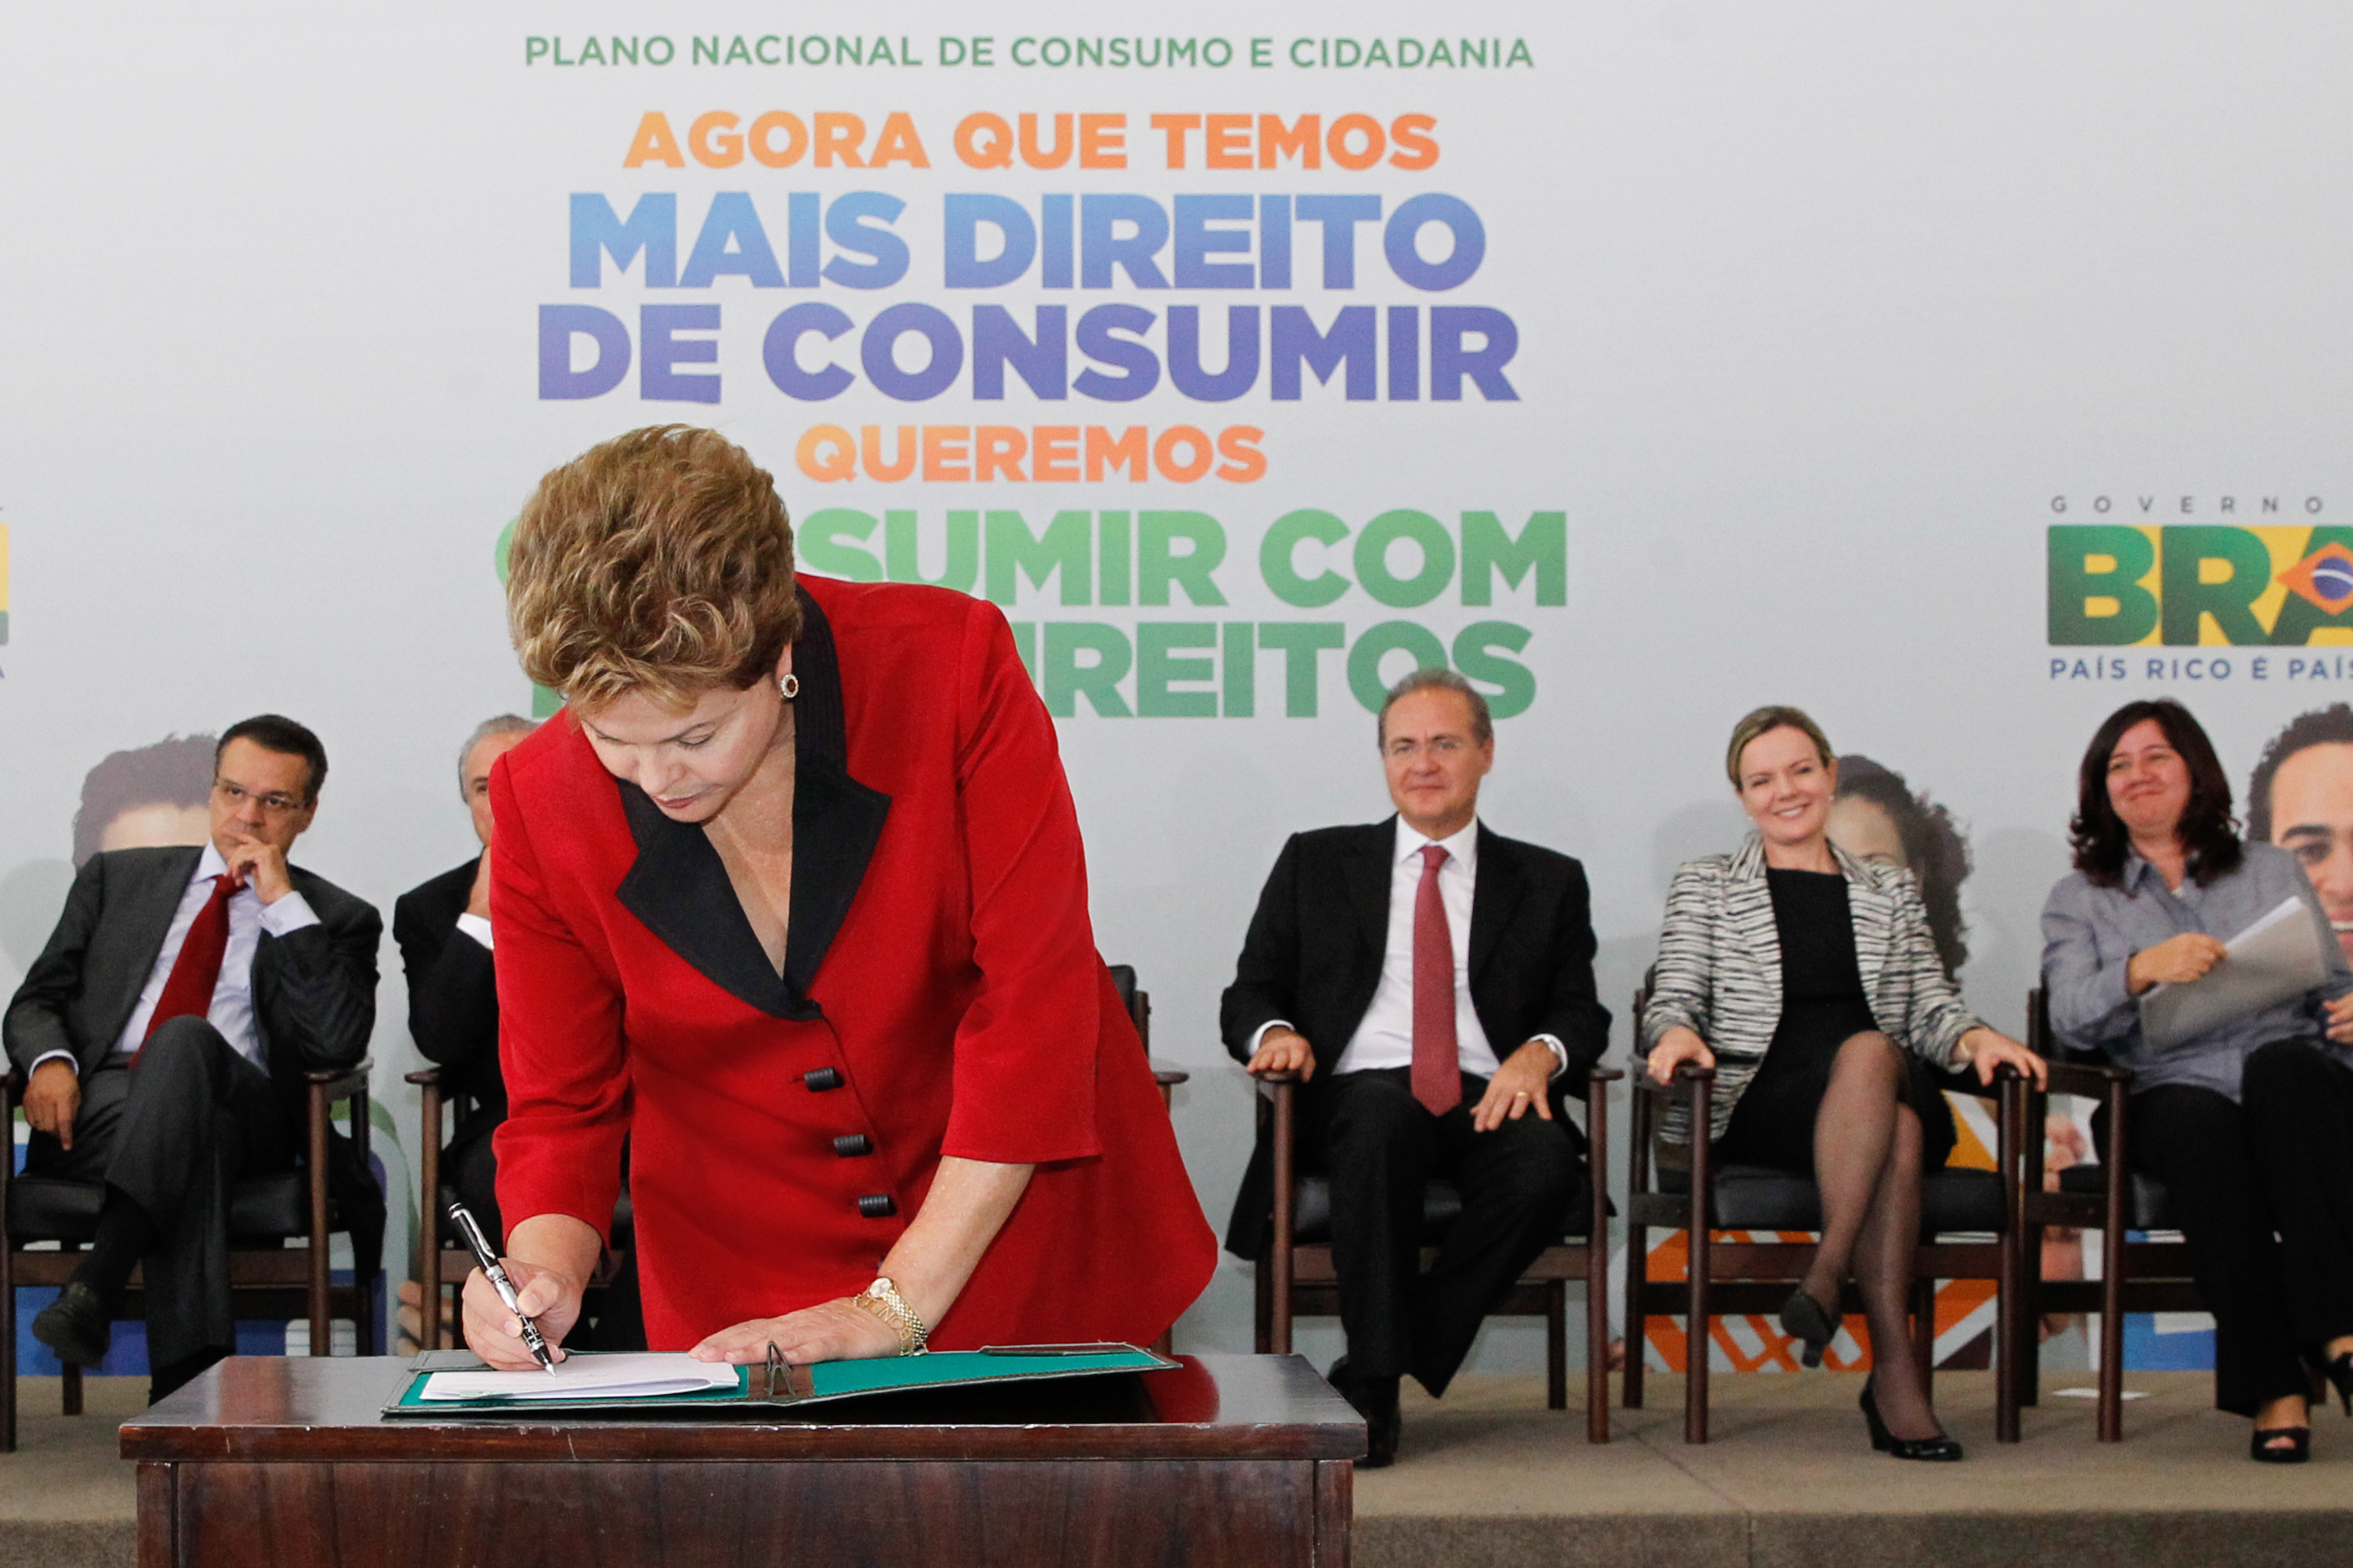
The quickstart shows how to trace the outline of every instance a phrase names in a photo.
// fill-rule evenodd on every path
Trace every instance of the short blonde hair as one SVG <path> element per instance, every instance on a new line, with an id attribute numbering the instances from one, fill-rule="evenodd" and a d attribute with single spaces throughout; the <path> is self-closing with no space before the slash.
<path id="1" fill-rule="evenodd" d="M 518 519 L 509 556 L 508 605 L 511 634 L 525 673 L 534 683 L 558 690 L 574 707 L 593 711 L 632 691 L 642 691 L 666 707 L 685 709 L 713 687 L 748 688 L 771 670 L 801 624 L 791 526 L 771 478 L 737 446 L 713 431 L 681 426 L 643 427 L 605 442 L 545 475 Z"/>
<path id="2" fill-rule="evenodd" d="M 1736 792 L 1741 788 L 1740 760 L 1746 745 L 1773 730 L 1785 727 L 1797 729 L 1812 742 L 1824 766 L 1831 766 L 1834 753 L 1820 727 L 1800 709 L 1785 705 L 1770 705 L 1755 710 L 1739 721 L 1733 732 L 1725 756 L 1725 773 Z"/>

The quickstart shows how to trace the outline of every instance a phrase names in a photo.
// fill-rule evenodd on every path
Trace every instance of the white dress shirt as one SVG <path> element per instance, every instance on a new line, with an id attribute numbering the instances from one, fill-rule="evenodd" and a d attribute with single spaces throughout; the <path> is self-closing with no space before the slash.
<path id="1" fill-rule="evenodd" d="M 1448 852 L 1438 874 L 1452 947 L 1458 1054 L 1461 1071 L 1483 1079 L 1493 1077 L 1501 1063 L 1475 1012 L 1469 984 L 1469 957 L 1477 869 L 1477 820 L 1446 838 L 1432 841 L 1409 826 L 1401 815 L 1396 820 L 1385 949 L 1380 978 L 1365 1016 L 1332 1070 L 1340 1073 L 1412 1066 L 1414 938 L 1415 911 L 1424 868 L 1422 848 L 1434 842 Z M 1567 1068 L 1566 1046 L 1550 1035 L 1537 1035 L 1554 1055 L 1554 1076 Z M 1282 1019 L 1263 1025 L 1252 1041 L 1253 1054 L 1269 1029 L 1293 1026 Z"/>
<path id="2" fill-rule="evenodd" d="M 249 881 L 227 900 L 228 932 L 221 966 L 206 1017 L 238 1053 L 266 1071 L 268 1066 L 257 1027 L 252 994 L 252 968 L 261 933 L 282 937 L 320 921 L 300 891 L 291 891 L 269 905 L 263 904 Z M 185 941 L 213 890 L 214 879 L 227 871 L 226 862 L 216 847 L 207 843 L 179 903 L 140 998 L 113 1049 L 117 1055 L 133 1054 L 142 1044 Z M 70 1052 L 52 1051 L 33 1064 L 35 1069 L 49 1058 L 75 1061 Z"/>

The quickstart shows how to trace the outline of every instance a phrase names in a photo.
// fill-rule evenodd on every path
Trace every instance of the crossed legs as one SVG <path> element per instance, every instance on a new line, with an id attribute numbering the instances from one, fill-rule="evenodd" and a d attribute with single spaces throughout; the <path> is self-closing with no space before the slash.
<path id="1" fill-rule="evenodd" d="M 107 1186 L 94 1242 L 74 1277 L 111 1316 L 133 1266 L 144 1261 L 149 1354 L 158 1393 L 168 1392 L 234 1347 L 234 1326 L 227 1277 L 227 1205 L 230 1184 L 240 1175 L 283 1168 L 294 1161 L 293 1140 L 268 1075 L 243 1058 L 203 1017 L 169 1020 L 150 1037 L 134 1069 L 107 1068 L 90 1074 L 70 1152 L 44 1136 L 28 1152 L 27 1168 Z"/>
<path id="2" fill-rule="evenodd" d="M 1852 1271 L 1865 1306 L 1874 1372 L 1873 1389 L 1887 1428 L 1898 1438 L 1927 1438 L 1939 1432 L 1913 1351 L 1908 1306 L 1921 1213 L 1923 1134 L 1919 1118 L 1902 1098 L 1907 1069 L 1899 1047 L 1883 1033 L 1866 1030 L 1840 1045 L 1813 1127 L 1814 1172 L 1822 1205 L 1822 1238 L 1801 1287 L 1835 1319 L 1844 1280 Z"/>

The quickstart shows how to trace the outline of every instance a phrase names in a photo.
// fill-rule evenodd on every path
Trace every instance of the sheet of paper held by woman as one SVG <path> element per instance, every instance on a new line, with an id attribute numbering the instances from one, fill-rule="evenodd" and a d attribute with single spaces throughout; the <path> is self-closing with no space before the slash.
<path id="1" fill-rule="evenodd" d="M 2319 926 L 2304 900 L 2290 896 L 2226 942 L 2227 957 L 2196 981 L 2154 986 L 2141 1003 L 2142 1028 L 2150 1044 L 2158 1050 L 2169 1049 L 2223 1023 L 2299 997 L 2327 981 Z"/>

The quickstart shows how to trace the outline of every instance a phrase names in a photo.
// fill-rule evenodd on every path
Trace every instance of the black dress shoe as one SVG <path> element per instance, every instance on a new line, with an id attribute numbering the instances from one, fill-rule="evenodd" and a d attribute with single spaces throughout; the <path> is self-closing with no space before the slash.
<path id="1" fill-rule="evenodd" d="M 98 1365 L 104 1360 L 111 1340 L 111 1321 L 94 1289 L 78 1280 L 67 1283 L 57 1300 L 35 1317 L 30 1326 L 33 1336 L 57 1354 L 62 1362 L 83 1367 Z"/>
<path id="2" fill-rule="evenodd" d="M 1362 1377 L 1352 1372 L 1345 1356 L 1334 1363 L 1326 1379 L 1366 1421 L 1368 1450 L 1366 1457 L 1356 1461 L 1358 1468 L 1385 1468 L 1394 1462 L 1401 1428 L 1398 1377 Z"/>

